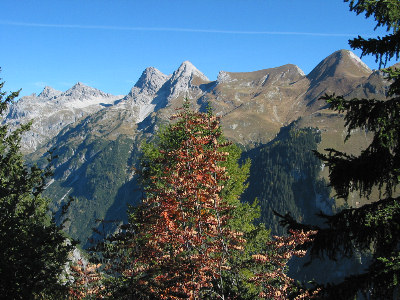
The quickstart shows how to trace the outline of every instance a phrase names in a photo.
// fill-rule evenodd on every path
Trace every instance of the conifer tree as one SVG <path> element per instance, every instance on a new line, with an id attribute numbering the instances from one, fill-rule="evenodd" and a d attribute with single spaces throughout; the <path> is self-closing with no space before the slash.
<path id="1" fill-rule="evenodd" d="M 317 229 L 318 233 L 309 245 L 313 257 L 320 257 L 326 255 L 331 259 L 354 255 L 356 251 L 370 254 L 370 260 L 364 272 L 359 274 L 352 274 L 339 283 L 326 285 L 320 293 L 322 299 L 353 299 L 362 294 L 370 299 L 399 299 L 400 255 L 399 249 L 400 235 L 400 198 L 395 193 L 400 181 L 400 70 L 395 68 L 383 69 L 391 83 L 386 100 L 364 99 L 346 99 L 342 96 L 326 95 L 322 98 L 329 103 L 331 109 L 345 114 L 345 123 L 347 127 L 347 140 L 355 128 L 368 131 L 373 135 L 371 143 L 357 156 L 341 152 L 334 149 L 326 149 L 327 154 L 317 153 L 318 157 L 330 168 L 330 183 L 339 197 L 347 199 L 351 192 L 359 192 L 360 196 L 369 197 L 374 189 L 379 189 L 379 199 L 362 207 L 345 209 L 333 216 L 321 215 L 325 220 L 327 227 L 318 228 L 297 223 L 289 214 L 281 222 L 293 229 Z M 362 50 L 362 55 L 374 55 L 382 67 L 391 59 L 399 59 L 400 43 L 400 1 L 396 0 L 380 1 L 372 0 L 348 1 L 350 5 L 350 10 L 367 17 L 374 17 L 377 23 L 376 27 L 385 27 L 388 32 L 387 36 L 367 39 L 359 37 L 349 41 L 351 48 Z"/>
<path id="2" fill-rule="evenodd" d="M 67 243 L 61 229 L 48 214 L 48 199 L 41 196 L 47 182 L 46 180 L 51 173 L 49 169 L 43 170 L 35 166 L 29 167 L 25 164 L 20 148 L 21 134 L 29 129 L 30 124 L 23 125 L 11 132 L 6 124 L 1 124 L 0 129 L 0 292 L 1 298 L 8 299 L 59 299 L 66 293 L 66 286 L 61 281 L 61 276 L 68 258 L 68 254 L 73 247 L 73 243 Z M 4 81 L 0 85 L 0 116 L 4 113 L 9 103 L 18 96 L 19 92 L 15 92 L 8 95 L 2 91 Z"/>

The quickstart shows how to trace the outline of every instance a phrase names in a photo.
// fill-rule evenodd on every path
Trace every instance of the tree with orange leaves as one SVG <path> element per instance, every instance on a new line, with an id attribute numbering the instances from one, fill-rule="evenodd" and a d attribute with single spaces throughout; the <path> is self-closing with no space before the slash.
<path id="1" fill-rule="evenodd" d="M 89 299 L 103 299 L 102 291 L 104 288 L 101 284 L 101 274 L 98 270 L 100 264 L 95 264 L 84 262 L 81 258 L 74 264 L 70 265 L 70 278 L 72 281 L 69 287 L 69 295 L 68 299 L 76 299 L 78 300 L 91 298 Z"/>
<path id="2" fill-rule="evenodd" d="M 165 135 L 161 135 L 161 142 L 150 148 L 151 155 L 147 155 L 148 160 L 142 166 L 142 183 L 146 189 L 146 196 L 140 206 L 131 209 L 129 223 L 120 227 L 121 231 L 108 238 L 106 242 L 101 244 L 101 257 L 106 261 L 105 270 L 109 276 L 105 283 L 104 294 L 109 294 L 114 299 L 259 299 L 267 291 L 264 282 L 268 272 L 277 272 L 287 279 L 285 267 L 271 263 L 263 263 L 251 255 L 259 252 L 269 257 L 270 261 L 277 259 L 276 253 L 288 257 L 283 251 L 274 252 L 274 243 L 281 245 L 280 240 L 268 243 L 269 233 L 262 225 L 256 226 L 252 223 L 257 216 L 257 204 L 250 205 L 239 201 L 240 194 L 246 187 L 246 165 L 239 167 L 236 158 L 241 156 L 225 142 L 219 125 L 219 119 L 211 113 L 193 112 L 186 103 L 178 115 L 173 117 L 176 122 L 168 126 Z M 268 283 L 273 287 L 280 286 L 278 281 Z M 237 156 L 233 160 L 229 152 Z M 280 263 L 285 265 L 288 259 Z"/>
<path id="3" fill-rule="evenodd" d="M 297 300 L 304 299 L 312 299 L 318 296 L 318 289 L 312 292 L 303 290 L 295 285 L 293 279 L 289 277 L 286 273 L 288 267 L 287 264 L 293 256 L 304 257 L 307 251 L 298 248 L 303 245 L 313 240 L 313 236 L 318 232 L 314 231 L 308 231 L 306 232 L 298 230 L 290 230 L 290 235 L 286 236 L 274 236 L 272 240 L 267 243 L 268 248 L 268 252 L 264 254 L 256 254 L 252 256 L 254 261 L 261 266 L 261 271 L 257 272 L 251 280 L 257 285 L 261 287 L 259 298 L 264 299 L 284 300 L 289 298 Z"/>
<path id="4" fill-rule="evenodd" d="M 148 191 L 148 196 L 143 202 L 140 208 L 140 221 L 135 240 L 136 255 L 132 269 L 124 271 L 123 275 L 136 281 L 136 286 L 141 294 L 160 299 L 200 299 L 203 295 L 214 296 L 218 294 L 223 297 L 223 281 L 220 280 L 222 271 L 228 268 L 228 254 L 231 249 L 241 249 L 244 241 L 241 233 L 233 230 L 227 225 L 233 208 L 221 197 L 222 185 L 228 178 L 225 168 L 219 166 L 218 162 L 225 161 L 228 153 L 217 150 L 227 145 L 219 142 L 219 119 L 202 113 L 189 112 L 185 109 L 173 118 L 183 119 L 173 130 L 183 130 L 189 135 L 182 142 L 179 148 L 163 154 L 165 168 L 162 172 L 163 185 L 159 188 L 154 181 L 153 189 Z M 168 161 L 175 161 L 169 165 Z M 154 180 L 161 179 L 157 176 Z"/>

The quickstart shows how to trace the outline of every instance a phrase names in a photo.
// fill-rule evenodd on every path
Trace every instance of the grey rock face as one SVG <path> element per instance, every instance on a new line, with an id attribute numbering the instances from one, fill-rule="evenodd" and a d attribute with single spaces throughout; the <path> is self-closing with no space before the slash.
<path id="1" fill-rule="evenodd" d="M 59 133 L 61 129 L 83 117 L 98 111 L 108 105 L 111 105 L 122 96 L 115 96 L 85 85 L 81 83 L 77 83 L 71 88 L 65 92 L 58 91 L 50 87 L 46 87 L 38 96 L 34 95 L 23 97 L 9 107 L 7 112 L 5 120 L 12 130 L 20 125 L 32 121 L 32 126 L 31 130 L 23 135 L 21 144 L 23 152 L 28 153 L 33 152 L 38 147 Z"/>
<path id="2" fill-rule="evenodd" d="M 43 89 L 43 90 L 38 96 L 38 98 L 46 100 L 49 99 L 55 98 L 61 95 L 62 93 L 63 92 L 54 89 L 54 88 L 47 86 Z"/>
<path id="3" fill-rule="evenodd" d="M 127 96 L 134 97 L 140 94 L 155 95 L 162 86 L 170 77 L 170 76 L 164 74 L 157 69 L 153 67 L 149 67 L 144 70 L 141 76 L 135 85 Z"/>
<path id="4" fill-rule="evenodd" d="M 58 91 L 50 87 L 46 86 L 40 94 L 23 97 L 9 107 L 4 122 L 8 123 L 12 130 L 20 124 L 32 121 L 32 129 L 24 135 L 21 143 L 23 152 L 30 153 L 54 137 L 65 127 L 99 111 L 105 109 L 104 118 L 108 119 L 120 114 L 117 111 L 126 111 L 122 113 L 134 124 L 140 123 L 152 112 L 167 105 L 169 101 L 184 93 L 191 93 L 200 94 L 201 90 L 195 85 L 201 82 L 209 82 L 208 78 L 186 60 L 171 76 L 166 75 L 153 67 L 146 68 L 135 85 L 125 97 L 108 94 L 79 82 L 65 92 Z"/>
<path id="5" fill-rule="evenodd" d="M 202 92 L 198 87 L 199 84 L 211 81 L 191 63 L 188 61 L 184 61 L 180 66 L 172 75 L 163 88 L 165 88 L 168 95 L 167 97 L 169 101 L 180 96 L 181 95 L 187 93 L 193 93 L 197 94 Z"/>
<path id="6" fill-rule="evenodd" d="M 155 68 L 154 67 L 146 68 L 137 82 L 126 97 L 118 104 L 118 109 L 128 109 L 135 112 L 134 122 L 138 123 L 144 120 L 150 113 L 154 111 L 156 104 L 154 100 L 157 96 L 157 94 L 161 88 L 169 78 L 170 76 L 164 74 Z"/>

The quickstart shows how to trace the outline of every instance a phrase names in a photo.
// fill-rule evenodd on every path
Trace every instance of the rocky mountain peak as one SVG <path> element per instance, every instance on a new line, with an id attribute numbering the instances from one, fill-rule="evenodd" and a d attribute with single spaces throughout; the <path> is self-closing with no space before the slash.
<path id="1" fill-rule="evenodd" d="M 99 98 L 107 98 L 113 95 L 106 93 L 92 87 L 90 87 L 86 85 L 81 82 L 77 82 L 75 85 L 63 93 L 62 92 L 61 96 L 69 98 L 76 100 L 81 100 Z"/>
<path id="2" fill-rule="evenodd" d="M 178 77 L 195 76 L 196 76 L 205 81 L 210 81 L 206 76 L 195 67 L 190 61 L 186 60 L 179 66 L 178 70 L 176 70 L 172 76 L 176 78 Z"/>
<path id="3" fill-rule="evenodd" d="M 81 82 L 78 82 L 74 84 L 71 88 L 64 92 L 64 94 L 66 94 L 71 93 L 75 91 L 79 91 L 84 89 L 88 87 L 89 86 L 87 86 Z"/>
<path id="4" fill-rule="evenodd" d="M 88 86 L 81 82 L 78 82 L 75 84 L 68 90 L 65 92 L 77 90 L 92 89 L 92 88 Z"/>
<path id="5" fill-rule="evenodd" d="M 155 94 L 167 80 L 168 80 L 169 76 L 164 74 L 157 69 L 153 67 L 147 67 L 143 72 L 141 76 L 130 93 L 130 96 L 134 96 L 132 95 L 136 92 L 142 92 L 146 93 L 150 95 Z M 135 91 L 135 88 L 139 90 L 140 91 Z"/>
<path id="6" fill-rule="evenodd" d="M 47 99 L 55 98 L 56 97 L 62 94 L 62 92 L 55 89 L 51 87 L 47 86 L 45 86 L 43 90 L 38 96 L 38 98 Z"/>
<path id="7" fill-rule="evenodd" d="M 307 76 L 311 81 L 322 81 L 329 77 L 367 77 L 373 72 L 366 64 L 362 62 L 360 58 L 352 52 L 348 50 L 339 50 L 330 55 L 319 63 Z"/>
<path id="8" fill-rule="evenodd" d="M 171 77 L 167 82 L 166 88 L 168 89 L 168 95 L 169 93 L 168 99 L 176 98 L 179 94 L 188 92 L 189 90 L 198 89 L 198 85 L 211 81 L 189 61 L 184 61 L 176 71 L 174 71 Z"/>
<path id="9" fill-rule="evenodd" d="M 75 122 L 81 118 L 96 112 L 108 106 L 112 106 L 118 100 L 122 97 L 108 94 L 79 82 L 65 92 L 61 92 L 49 87 L 45 87 L 43 91 L 37 96 L 31 96 L 23 97 L 9 107 L 7 115 L 7 121 L 10 125 L 10 128 L 15 128 L 19 124 L 34 120 L 31 130 L 23 135 L 22 140 L 22 150 L 27 153 L 33 152 L 38 146 L 43 144 L 55 136 L 66 126 Z"/>
<path id="10" fill-rule="evenodd" d="M 174 80 L 180 78 L 192 77 L 196 76 L 205 81 L 209 81 L 209 79 L 201 72 L 189 61 L 184 61 L 180 66 L 173 74 L 172 76 L 172 80 Z"/>

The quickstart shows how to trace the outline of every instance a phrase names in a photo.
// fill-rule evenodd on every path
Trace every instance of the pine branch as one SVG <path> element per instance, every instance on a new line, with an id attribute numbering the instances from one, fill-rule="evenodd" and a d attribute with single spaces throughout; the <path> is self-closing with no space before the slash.
<path id="1" fill-rule="evenodd" d="M 313 258 L 323 258 L 326 256 L 330 259 L 336 260 L 341 257 L 349 257 L 353 254 L 355 249 L 371 249 L 374 256 L 380 256 L 388 251 L 390 252 L 396 249 L 397 243 L 397 238 L 400 234 L 400 197 L 383 199 L 363 206 L 359 208 L 354 208 L 346 209 L 332 216 L 321 213 L 318 215 L 325 220 L 326 225 L 322 227 L 298 223 L 288 213 L 284 216 L 277 213 L 275 214 L 282 218 L 280 224 L 290 230 L 303 230 L 305 231 L 314 230 L 318 232 L 314 237 L 314 243 L 305 243 L 305 247 L 310 249 L 310 253 Z"/>
<path id="2" fill-rule="evenodd" d="M 354 49 L 362 49 L 361 57 L 368 55 L 372 55 L 376 57 L 376 62 L 379 62 L 379 67 L 386 66 L 387 62 L 393 58 L 397 60 L 399 59 L 400 47 L 400 30 L 396 34 L 392 34 L 381 37 L 365 39 L 360 36 L 356 38 L 349 41 L 349 45 Z"/>

